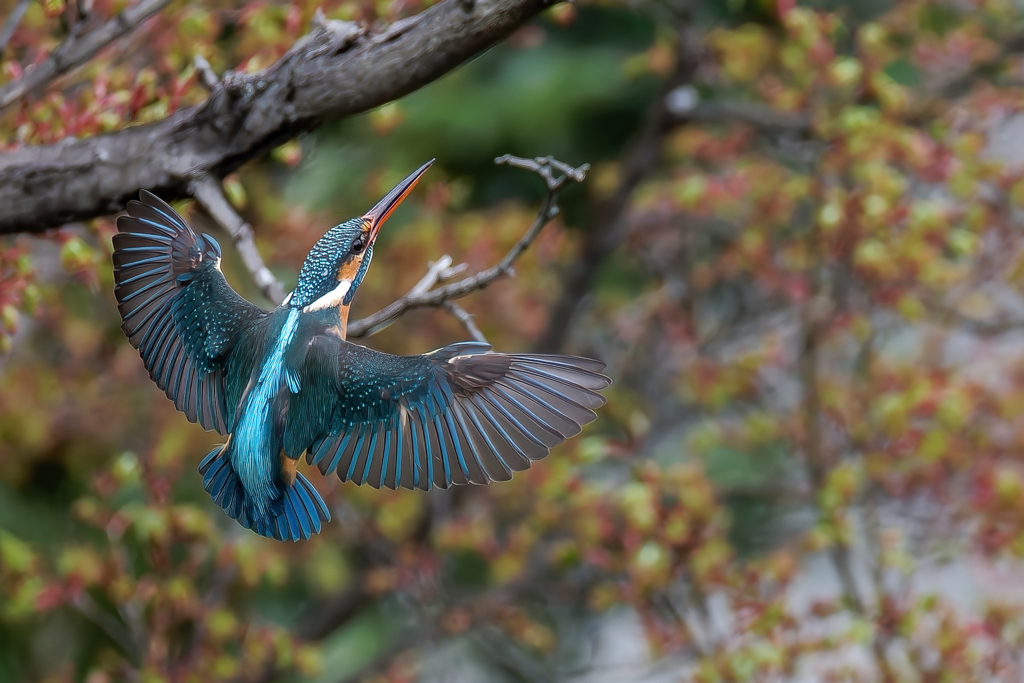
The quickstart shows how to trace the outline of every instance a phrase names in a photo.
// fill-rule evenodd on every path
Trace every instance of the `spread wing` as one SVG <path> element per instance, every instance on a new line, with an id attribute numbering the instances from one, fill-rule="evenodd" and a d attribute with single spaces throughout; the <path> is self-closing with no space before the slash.
<path id="1" fill-rule="evenodd" d="M 307 447 L 307 460 L 326 474 L 337 472 L 340 479 L 374 487 L 421 489 L 508 480 L 513 472 L 527 469 L 532 461 L 545 457 L 555 445 L 581 432 L 581 426 L 596 418 L 594 410 L 606 401 L 597 391 L 611 384 L 601 373 L 604 363 L 573 356 L 488 354 L 488 344 L 458 343 L 424 355 L 405 357 L 384 354 L 331 337 L 317 337 L 304 363 L 303 389 L 293 400 L 287 419 L 285 452 L 296 458 Z M 330 396 L 330 401 L 316 400 L 317 396 Z"/>
<path id="2" fill-rule="evenodd" d="M 117 219 L 118 233 L 113 236 L 115 293 L 123 323 L 122 328 L 133 346 L 138 349 L 152 379 L 191 421 L 226 435 L 230 415 L 225 402 L 224 377 L 225 360 L 247 324 L 267 314 L 241 297 L 227 284 L 219 268 L 221 253 L 219 244 L 209 235 L 197 235 L 169 205 L 151 193 L 142 191 L 141 201 L 129 201 L 126 214 Z"/>

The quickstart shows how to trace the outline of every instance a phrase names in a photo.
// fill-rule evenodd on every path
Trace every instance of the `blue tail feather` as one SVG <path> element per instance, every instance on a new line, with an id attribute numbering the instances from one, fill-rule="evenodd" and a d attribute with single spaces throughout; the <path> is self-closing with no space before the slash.
<path id="1" fill-rule="evenodd" d="M 293 499 L 286 498 L 284 508 L 285 506 L 285 516 L 287 520 L 287 525 L 290 537 L 297 537 L 300 533 L 299 525 Z"/>
<path id="2" fill-rule="evenodd" d="M 299 521 L 301 530 L 304 538 L 309 539 L 312 534 L 311 521 L 307 514 L 304 506 L 298 496 L 296 496 L 296 500 L 292 501 L 292 505 L 295 510 L 296 515 Z"/>
<path id="3" fill-rule="evenodd" d="M 321 529 L 321 524 L 320 515 L 312 496 L 307 489 L 309 485 L 308 481 L 303 480 L 302 482 L 296 482 L 295 490 L 300 499 L 305 511 L 305 515 L 312 523 L 312 533 L 320 533 Z M 314 489 L 313 494 L 317 494 Z"/>
<path id="4" fill-rule="evenodd" d="M 199 470 L 203 477 L 204 488 L 224 511 L 243 526 L 263 536 L 280 540 L 299 541 L 321 531 L 322 523 L 330 520 L 329 510 L 318 492 L 302 474 L 296 473 L 294 484 L 290 486 L 281 483 L 283 494 L 269 510 L 261 511 L 249 500 L 238 476 L 227 457 L 222 457 L 224 449 L 218 446 L 206 456 L 199 466 Z"/>
<path id="5" fill-rule="evenodd" d="M 321 526 L 321 521 L 330 521 L 331 518 L 329 510 L 317 491 L 305 477 L 299 475 L 296 480 L 296 488 L 305 503 L 309 517 L 314 523 L 316 529 L 316 533 L 319 533 Z"/>
<path id="6" fill-rule="evenodd" d="M 244 498 L 242 495 L 238 495 L 239 492 L 233 491 L 228 503 L 224 508 L 228 515 L 232 518 L 237 520 L 241 514 L 243 509 Z"/>

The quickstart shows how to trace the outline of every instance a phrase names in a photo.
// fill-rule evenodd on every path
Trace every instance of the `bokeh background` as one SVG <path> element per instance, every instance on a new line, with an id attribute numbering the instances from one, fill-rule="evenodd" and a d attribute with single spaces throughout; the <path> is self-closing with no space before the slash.
<path id="1" fill-rule="evenodd" d="M 384 231 L 355 305 L 358 318 L 400 297 L 445 253 L 475 272 L 496 262 L 532 222 L 545 188 L 536 176 L 492 162 L 503 153 L 593 164 L 587 181 L 561 194 L 562 214 L 518 262 L 517 274 L 461 301 L 497 350 L 569 351 L 603 359 L 614 382 L 599 421 L 509 484 L 426 493 L 366 490 L 314 475 L 334 520 L 310 542 L 286 545 L 250 534 L 221 513 L 204 492 L 195 467 L 217 438 L 175 413 L 119 330 L 109 255 L 113 217 L 0 243 L 0 681 L 164 682 L 785 681 L 1021 681 L 1024 671 L 1024 116 L 1024 5 L 1014 0 L 795 1 L 791 0 L 590 0 L 555 6 L 486 54 L 395 103 L 286 143 L 226 179 L 228 197 L 254 228 L 261 254 L 289 288 L 309 247 L 328 227 L 365 210 L 396 181 L 431 156 L 439 161 Z M 206 98 L 192 64 L 199 53 L 219 72 L 265 69 L 307 31 L 318 6 L 331 18 L 379 26 L 425 9 L 419 1 L 177 1 L 74 73 L 0 113 L 3 149 L 93 135 L 160 118 Z M 3 2 L 0 14 L 25 11 L 2 56 L 0 80 L 11 82 L 57 47 L 81 21 L 103 21 L 125 6 L 123 0 Z M 414 354 L 468 337 L 446 310 L 418 310 L 366 341 L 379 350 Z M 220 228 L 186 199 L 179 210 L 224 244 L 227 279 L 254 302 L 261 296 Z"/>

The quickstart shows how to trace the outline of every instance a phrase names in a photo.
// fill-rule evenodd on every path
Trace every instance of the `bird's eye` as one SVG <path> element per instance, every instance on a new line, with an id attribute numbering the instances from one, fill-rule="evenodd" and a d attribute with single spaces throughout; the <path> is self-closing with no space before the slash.
<path id="1" fill-rule="evenodd" d="M 362 253 L 365 248 L 365 243 L 364 238 L 361 236 L 355 239 L 350 248 L 350 254 L 357 255 Z"/>

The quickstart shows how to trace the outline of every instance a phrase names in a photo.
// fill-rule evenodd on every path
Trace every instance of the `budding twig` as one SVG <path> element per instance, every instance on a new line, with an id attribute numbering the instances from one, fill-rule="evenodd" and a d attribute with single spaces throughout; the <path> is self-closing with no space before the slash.
<path id="1" fill-rule="evenodd" d="M 460 307 L 447 305 L 452 301 L 484 288 L 498 278 L 513 275 L 513 264 L 535 240 L 542 230 L 558 213 L 557 199 L 559 191 L 569 182 L 583 182 L 589 167 L 589 163 L 575 168 L 549 157 L 526 159 L 506 155 L 496 159 L 496 163 L 509 165 L 536 173 L 544 180 L 548 190 L 534 221 L 522 238 L 516 243 L 499 263 L 481 272 L 435 289 L 433 284 L 422 286 L 426 282 L 437 264 L 432 264 L 427 276 L 403 297 L 381 310 L 348 326 L 347 335 L 349 339 L 369 336 L 380 331 L 410 310 L 426 307 L 445 308 L 455 315 L 476 339 L 483 340 L 483 336 L 472 321 L 471 316 Z"/>
<path id="2" fill-rule="evenodd" d="M 283 301 L 285 294 L 281 284 L 265 265 L 255 245 L 252 228 L 234 209 L 225 196 L 219 182 L 207 174 L 192 181 L 190 185 L 190 193 L 223 228 L 230 234 L 245 265 L 263 294 L 276 306 Z"/>
<path id="3" fill-rule="evenodd" d="M 216 74 L 207 60 L 202 56 L 198 54 L 193 57 L 193 65 L 197 73 L 199 82 L 207 91 L 213 91 L 220 81 Z"/>
<path id="4" fill-rule="evenodd" d="M 458 304 L 451 300 L 444 302 L 443 307 L 453 315 L 465 328 L 476 341 L 488 343 L 486 338 L 475 322 L 472 315 Z"/>
<path id="5" fill-rule="evenodd" d="M 55 79 L 92 59 L 100 50 L 119 38 L 131 32 L 146 20 L 164 8 L 171 0 L 143 0 L 138 5 L 126 9 L 98 28 L 82 36 L 71 36 L 55 49 L 46 60 L 39 64 L 28 68 L 22 77 L 0 88 L 0 110 L 8 107 L 21 99 L 29 93 L 44 88 Z"/>

